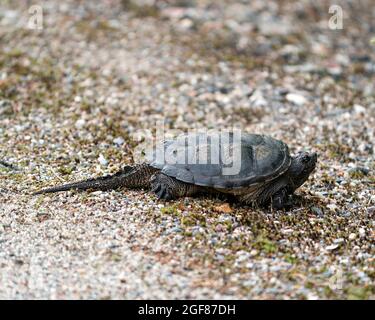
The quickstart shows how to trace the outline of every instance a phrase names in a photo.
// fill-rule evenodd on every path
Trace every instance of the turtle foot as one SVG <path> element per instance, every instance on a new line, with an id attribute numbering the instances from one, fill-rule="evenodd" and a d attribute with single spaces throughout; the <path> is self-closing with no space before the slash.
<path id="1" fill-rule="evenodd" d="M 168 177 L 162 174 L 156 174 L 151 177 L 151 189 L 156 195 L 159 199 L 170 200 L 175 198 L 175 196 L 173 191 L 170 186 L 170 177 Z"/>

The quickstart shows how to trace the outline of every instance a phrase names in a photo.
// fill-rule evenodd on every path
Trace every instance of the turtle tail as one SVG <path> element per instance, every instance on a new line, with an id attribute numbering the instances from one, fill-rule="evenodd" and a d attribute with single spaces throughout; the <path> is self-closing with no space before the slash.
<path id="1" fill-rule="evenodd" d="M 152 175 L 158 169 L 155 169 L 146 164 L 130 166 L 125 166 L 122 170 L 113 175 L 109 175 L 77 182 L 49 188 L 43 189 L 32 194 L 37 195 L 41 194 L 50 193 L 72 190 L 103 190 L 101 191 L 117 189 L 121 187 L 132 188 L 148 188 L 150 185 L 150 179 Z"/>

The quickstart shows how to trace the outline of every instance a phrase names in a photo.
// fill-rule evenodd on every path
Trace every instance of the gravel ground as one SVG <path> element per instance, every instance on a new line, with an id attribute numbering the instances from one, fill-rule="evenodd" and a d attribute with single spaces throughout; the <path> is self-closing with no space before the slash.
<path id="1" fill-rule="evenodd" d="M 334 2 L 344 8 L 343 30 L 330 30 L 327 26 L 329 17 L 327 1 L 211 1 L 207 0 L 151 1 L 41 1 L 44 17 L 42 30 L 27 29 L 28 1 L 0 1 L 0 299 L 152 299 L 220 299 L 374 299 L 374 242 L 375 190 L 374 185 L 375 93 L 375 6 L 372 0 Z M 294 207 L 288 212 L 249 208 L 214 198 L 187 198 L 171 202 L 161 202 L 145 191 L 75 192 L 38 196 L 29 195 L 41 187 L 112 173 L 133 160 L 132 151 L 136 144 L 131 135 L 139 129 L 153 128 L 160 117 L 166 117 L 166 126 L 172 130 L 197 127 L 230 128 L 235 125 L 249 132 L 267 133 L 288 143 L 292 151 L 305 150 L 319 152 L 319 162 L 316 172 L 296 194 Z"/>

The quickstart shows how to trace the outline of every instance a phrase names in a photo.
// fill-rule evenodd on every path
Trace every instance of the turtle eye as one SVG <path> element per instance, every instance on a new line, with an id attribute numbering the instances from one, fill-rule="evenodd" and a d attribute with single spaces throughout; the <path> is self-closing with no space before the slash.
<path id="1" fill-rule="evenodd" d="M 310 158 L 309 155 L 305 154 L 304 156 L 303 154 L 302 161 L 304 163 L 305 163 L 309 162 Z"/>

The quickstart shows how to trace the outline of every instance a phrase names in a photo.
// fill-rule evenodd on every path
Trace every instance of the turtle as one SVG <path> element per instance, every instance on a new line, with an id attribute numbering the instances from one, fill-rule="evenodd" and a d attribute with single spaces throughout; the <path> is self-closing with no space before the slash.
<path id="1" fill-rule="evenodd" d="M 169 200 L 201 194 L 226 194 L 243 204 L 260 206 L 270 205 L 277 210 L 290 205 L 290 197 L 308 178 L 315 169 L 317 161 L 317 153 L 300 151 L 294 156 L 290 155 L 287 144 L 268 135 L 257 134 L 244 132 L 237 139 L 233 132 L 229 132 L 228 140 L 218 139 L 218 135 L 203 133 L 184 133 L 173 139 L 165 140 L 159 149 L 164 152 L 164 157 L 157 157 L 155 149 L 145 161 L 132 165 L 128 165 L 115 174 L 67 184 L 40 190 L 33 194 L 41 194 L 72 190 L 108 190 L 120 188 L 137 189 L 151 189 L 159 199 Z M 232 163 L 227 161 L 232 153 Z M 180 161 L 175 161 L 178 156 Z M 237 166 L 233 165 L 237 161 Z"/>

